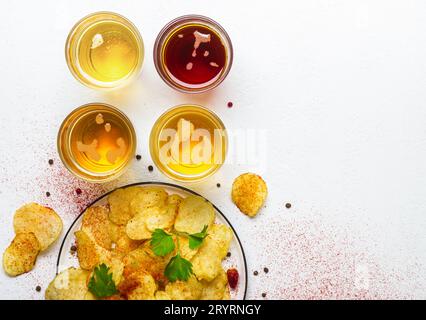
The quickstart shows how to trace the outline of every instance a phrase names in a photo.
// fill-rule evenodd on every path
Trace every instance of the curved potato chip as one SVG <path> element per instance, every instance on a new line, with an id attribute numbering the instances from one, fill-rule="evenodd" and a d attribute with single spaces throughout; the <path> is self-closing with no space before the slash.
<path id="1" fill-rule="evenodd" d="M 139 271 L 131 274 L 122 281 L 118 287 L 120 294 L 129 300 L 151 300 L 156 299 L 154 295 L 157 288 L 156 282 L 153 277 L 149 274 L 143 271 Z"/>
<path id="2" fill-rule="evenodd" d="M 211 237 L 206 237 L 203 242 L 197 253 L 192 260 L 193 268 L 193 272 L 198 280 L 202 280 L 211 281 L 217 276 L 222 268 L 220 255 L 221 249 L 216 242 Z"/>
<path id="3" fill-rule="evenodd" d="M 29 203 L 18 209 L 15 213 L 13 221 L 15 233 L 34 233 L 40 244 L 41 252 L 47 248 L 54 242 L 57 240 L 62 230 L 63 225 L 61 219 L 53 209 L 42 206 L 36 203 Z"/>
<path id="4" fill-rule="evenodd" d="M 165 203 L 167 199 L 168 195 L 164 189 L 157 187 L 145 187 L 141 189 L 142 191 L 136 194 L 132 200 L 130 205 L 131 209 L 135 214 L 139 214 L 149 208 L 154 207 L 162 207 Z"/>
<path id="5" fill-rule="evenodd" d="M 147 215 L 147 210 L 146 211 L 138 214 L 128 221 L 127 225 L 126 226 L 126 233 L 129 238 L 133 240 L 142 240 L 151 238 L 151 234 L 152 234 L 148 229 L 146 225 Z M 150 209 L 148 209 L 148 210 L 152 210 L 153 208 Z"/>
<path id="6" fill-rule="evenodd" d="M 85 211 L 83 215 L 82 222 L 81 230 L 86 232 L 86 234 L 92 238 L 97 244 L 106 249 L 111 249 L 112 240 L 110 234 L 110 225 L 112 224 L 109 219 L 108 216 L 109 211 L 103 206 L 92 206 Z"/>
<path id="7" fill-rule="evenodd" d="M 178 205 L 182 202 L 183 198 L 180 196 L 176 194 L 172 194 L 168 196 L 166 203 L 169 204 L 173 204 Z"/>
<path id="8" fill-rule="evenodd" d="M 251 217 L 255 216 L 263 205 L 264 202 L 267 196 L 267 188 L 266 184 L 263 179 L 259 176 L 255 174 L 251 173 L 245 173 L 236 178 L 233 183 L 232 188 L 232 199 L 241 212 Z"/>
<path id="9" fill-rule="evenodd" d="M 89 274 L 88 271 L 71 267 L 59 273 L 49 285 L 45 293 L 45 300 L 84 300 L 93 297 L 88 290 L 87 286 L 87 282 Z"/>
<path id="10" fill-rule="evenodd" d="M 199 299 L 202 293 L 203 287 L 201 283 L 192 275 L 187 281 L 177 281 L 170 283 L 166 284 L 165 292 L 167 293 L 171 300 L 194 300 Z"/>
<path id="11" fill-rule="evenodd" d="M 228 284 L 226 272 L 222 269 L 216 277 L 210 282 L 203 281 L 202 284 L 203 284 L 203 288 L 200 300 L 222 300 L 224 297 L 225 291 L 227 287 L 227 282 Z"/>
<path id="12" fill-rule="evenodd" d="M 197 233 L 201 231 L 206 224 L 209 228 L 212 225 L 215 217 L 215 212 L 212 204 L 201 197 L 192 195 L 186 198 L 180 203 L 177 216 L 175 222 L 175 230 L 182 232 L 186 232 L 190 234 Z"/>
<path id="13" fill-rule="evenodd" d="M 110 251 L 105 249 L 98 245 L 88 236 L 86 232 L 80 230 L 75 232 L 76 241 L 77 247 L 77 255 L 79 262 L 81 268 L 85 270 L 92 270 L 96 266 L 104 262 L 111 270 L 115 284 L 120 282 L 124 267 L 124 264 L 121 260 L 121 255 Z"/>
<path id="14" fill-rule="evenodd" d="M 35 262 L 40 251 L 40 245 L 38 240 L 33 233 L 18 233 L 13 240 L 9 246 L 5 251 L 3 255 L 3 267 L 6 273 L 11 276 L 16 276 L 28 272 L 33 269 Z"/>
<path id="15" fill-rule="evenodd" d="M 124 225 L 136 214 L 131 209 L 130 203 L 136 196 L 139 193 L 144 189 L 140 187 L 127 187 L 129 188 L 118 189 L 112 193 L 108 197 L 108 202 L 110 206 L 109 219 L 114 223 L 118 225 Z"/>
<path id="16" fill-rule="evenodd" d="M 216 242 L 219 248 L 218 254 L 220 258 L 220 259 L 224 259 L 226 256 L 228 252 L 233 235 L 232 229 L 229 227 L 225 225 L 221 224 L 214 224 L 212 227 L 207 230 L 208 236 L 206 236 L 210 238 Z"/>
<path id="17" fill-rule="evenodd" d="M 146 220 L 146 226 L 148 230 L 152 232 L 156 229 L 163 229 L 167 230 L 171 229 L 174 223 L 177 212 L 178 206 L 175 204 L 168 204 L 160 208 L 155 207 L 145 210 Z"/>
<path id="18" fill-rule="evenodd" d="M 77 251 L 77 255 L 79 263 L 81 268 L 85 270 L 91 270 L 100 263 L 100 256 L 96 244 L 84 231 L 80 230 L 75 232 Z"/>

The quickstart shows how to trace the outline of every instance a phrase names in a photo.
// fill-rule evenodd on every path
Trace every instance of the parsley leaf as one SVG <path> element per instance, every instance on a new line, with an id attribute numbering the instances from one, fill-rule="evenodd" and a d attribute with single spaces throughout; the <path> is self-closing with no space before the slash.
<path id="1" fill-rule="evenodd" d="M 193 272 L 192 269 L 192 263 L 189 261 L 181 257 L 179 253 L 171 259 L 167 265 L 165 270 L 164 272 L 165 276 L 169 279 L 169 281 L 173 282 L 177 280 L 187 281 Z"/>
<path id="2" fill-rule="evenodd" d="M 189 248 L 191 249 L 195 249 L 201 245 L 204 239 L 207 235 L 207 225 L 205 225 L 202 231 L 198 233 L 188 235 L 189 241 Z"/>
<path id="3" fill-rule="evenodd" d="M 102 263 L 102 264 L 96 267 L 95 268 L 93 273 L 88 284 L 89 291 L 99 298 L 108 297 L 118 293 L 118 291 L 112 278 L 112 273 L 109 273 L 110 268 L 106 264 Z"/>
<path id="4" fill-rule="evenodd" d="M 172 236 L 161 229 L 155 229 L 155 231 L 153 232 L 150 244 L 155 255 L 160 256 L 164 256 L 172 252 L 175 248 L 175 244 Z"/>

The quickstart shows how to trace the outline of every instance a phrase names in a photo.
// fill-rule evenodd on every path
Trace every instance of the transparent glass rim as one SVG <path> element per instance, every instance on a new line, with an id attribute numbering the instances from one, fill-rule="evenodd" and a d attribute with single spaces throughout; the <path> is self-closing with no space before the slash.
<path id="1" fill-rule="evenodd" d="M 182 93 L 201 93 L 209 91 L 215 88 L 222 83 L 230 72 L 233 62 L 233 47 L 231 39 L 225 29 L 216 21 L 206 16 L 193 14 L 178 17 L 166 24 L 159 33 L 154 44 L 153 57 L 155 66 L 158 73 L 164 82 L 170 87 Z M 221 39 L 226 51 L 227 57 L 227 62 L 224 69 L 219 77 L 213 82 L 201 87 L 188 87 L 177 83 L 171 79 L 164 67 L 162 61 L 162 57 L 164 42 L 173 31 L 180 27 L 192 23 L 198 23 L 206 26 L 217 32 Z"/>
<path id="2" fill-rule="evenodd" d="M 155 122 L 151 130 L 149 140 L 149 144 L 150 154 L 153 161 L 158 170 L 163 173 L 167 177 L 176 181 L 183 182 L 199 182 L 211 176 L 219 170 L 223 165 L 226 159 L 227 154 L 228 150 L 228 137 L 225 125 L 219 117 L 219 116 L 209 109 L 203 106 L 191 103 L 186 104 L 181 104 L 170 108 L 163 113 Z M 223 155 L 223 162 L 217 165 L 211 170 L 197 176 L 188 176 L 176 174 L 172 174 L 166 167 L 161 164 L 157 156 L 159 152 L 158 148 L 157 137 L 160 132 L 159 128 L 162 128 L 164 124 L 167 120 L 167 116 L 174 111 L 187 107 L 193 107 L 207 113 L 219 124 L 220 128 L 224 133 L 223 137 L 224 139 L 224 145 L 225 151 Z"/>
<path id="3" fill-rule="evenodd" d="M 93 89 L 99 89 L 108 91 L 123 87 L 132 82 L 141 72 L 144 61 L 144 44 L 143 39 L 137 27 L 128 19 L 122 15 L 114 12 L 106 11 L 97 11 L 99 12 L 94 12 L 85 16 L 75 23 L 68 35 L 65 44 L 65 57 L 68 68 L 75 79 L 77 80 L 82 84 Z M 71 43 L 73 38 L 79 29 L 92 18 L 99 17 L 99 20 L 102 20 L 102 17 L 111 19 L 111 17 L 115 17 L 119 20 L 123 21 L 135 37 L 137 42 L 140 56 L 138 63 L 130 73 L 124 78 L 110 82 L 104 82 L 98 81 L 94 82 L 78 73 L 73 67 L 71 62 L 76 54 L 75 52 L 71 52 Z M 96 21 L 91 22 L 95 23 Z"/>
<path id="4" fill-rule="evenodd" d="M 109 104 L 97 102 L 93 102 L 82 105 L 76 108 L 68 114 L 62 122 L 58 131 L 57 138 L 57 151 L 64 166 L 67 170 L 78 178 L 89 182 L 100 183 L 109 182 L 119 177 L 124 173 L 131 163 L 136 152 L 137 139 L 134 127 L 127 115 L 117 108 Z M 71 159 L 68 162 L 67 155 L 69 158 L 68 152 L 64 152 L 62 147 L 64 143 L 62 135 L 66 125 L 69 125 L 69 120 L 76 114 L 84 109 L 87 109 L 94 106 L 100 106 L 114 111 L 122 117 L 130 130 L 130 136 L 134 143 L 131 150 L 129 151 L 131 155 L 123 165 L 113 173 L 102 175 L 93 175 L 88 171 L 83 169 Z M 73 163 L 81 172 L 74 169 L 69 162 Z"/>

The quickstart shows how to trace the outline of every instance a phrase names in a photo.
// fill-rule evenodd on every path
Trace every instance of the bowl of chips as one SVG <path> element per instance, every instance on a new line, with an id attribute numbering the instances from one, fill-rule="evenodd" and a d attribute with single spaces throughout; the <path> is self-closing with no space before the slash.
<path id="1" fill-rule="evenodd" d="M 46 299 L 118 299 L 141 300 L 234 300 L 245 299 L 247 287 L 247 269 L 244 251 L 236 232 L 226 217 L 216 206 L 194 191 L 174 184 L 154 182 L 145 182 L 125 186 L 114 190 L 97 199 L 78 216 L 67 231 L 60 249 L 57 262 L 57 274 L 46 291 Z"/>

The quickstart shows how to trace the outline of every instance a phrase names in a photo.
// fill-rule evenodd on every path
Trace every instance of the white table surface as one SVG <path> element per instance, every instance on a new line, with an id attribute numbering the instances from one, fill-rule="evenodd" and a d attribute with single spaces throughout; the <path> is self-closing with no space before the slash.
<path id="1" fill-rule="evenodd" d="M 190 187 L 201 193 L 220 207 L 234 225 L 246 251 L 249 271 L 248 298 L 259 299 L 266 293 L 266 299 L 318 298 L 426 298 L 426 40 L 426 1 L 380 0 L 218 1 L 81 1 L 2 1 L 0 13 L 0 132 L 2 136 L 0 140 L 0 250 L 4 250 L 13 238 L 12 218 L 15 210 L 26 202 L 35 201 L 51 206 L 62 216 L 66 230 L 82 207 L 107 190 L 135 181 L 169 181 L 156 170 L 148 173 L 147 166 L 152 164 L 147 147 L 150 129 L 157 117 L 169 107 L 187 102 L 210 106 L 233 132 L 257 132 L 259 137 L 249 142 L 248 159 L 234 157 L 241 142 L 231 141 L 229 162 L 212 178 Z M 137 151 L 142 157 L 122 178 L 106 185 L 92 185 L 77 180 L 65 171 L 56 153 L 56 133 L 62 119 L 76 106 L 95 101 L 111 103 L 124 111 L 134 123 L 139 140 Z M 155 71 L 152 58 L 152 47 L 158 32 L 169 20 L 186 13 L 204 14 L 220 22 L 230 34 L 235 48 L 234 65 L 226 81 L 213 92 L 196 96 L 177 93 L 165 85 Z M 115 11 L 128 17 L 140 30 L 146 46 L 146 57 L 141 77 L 127 88 L 109 94 L 82 87 L 71 75 L 64 60 L 64 43 L 69 30 L 77 20 L 89 13 L 102 10 Z M 48 283 L 54 275 L 59 242 L 40 256 L 33 272 L 12 279 L 0 271 L 0 299 L 41 299 Z M 239 213 L 230 200 L 230 190 L 233 179 L 247 170 L 261 174 L 268 184 L 269 194 L 266 206 L 254 220 Z M 78 197 L 73 191 L 80 187 L 84 193 Z M 227 101 L 235 103 L 232 109 L 227 108 Z M 35 292 L 36 285 L 42 286 L 42 292 Z M 50 158 L 54 159 L 54 166 L 47 165 Z M 284 207 L 287 202 L 292 204 L 291 210 Z"/>

